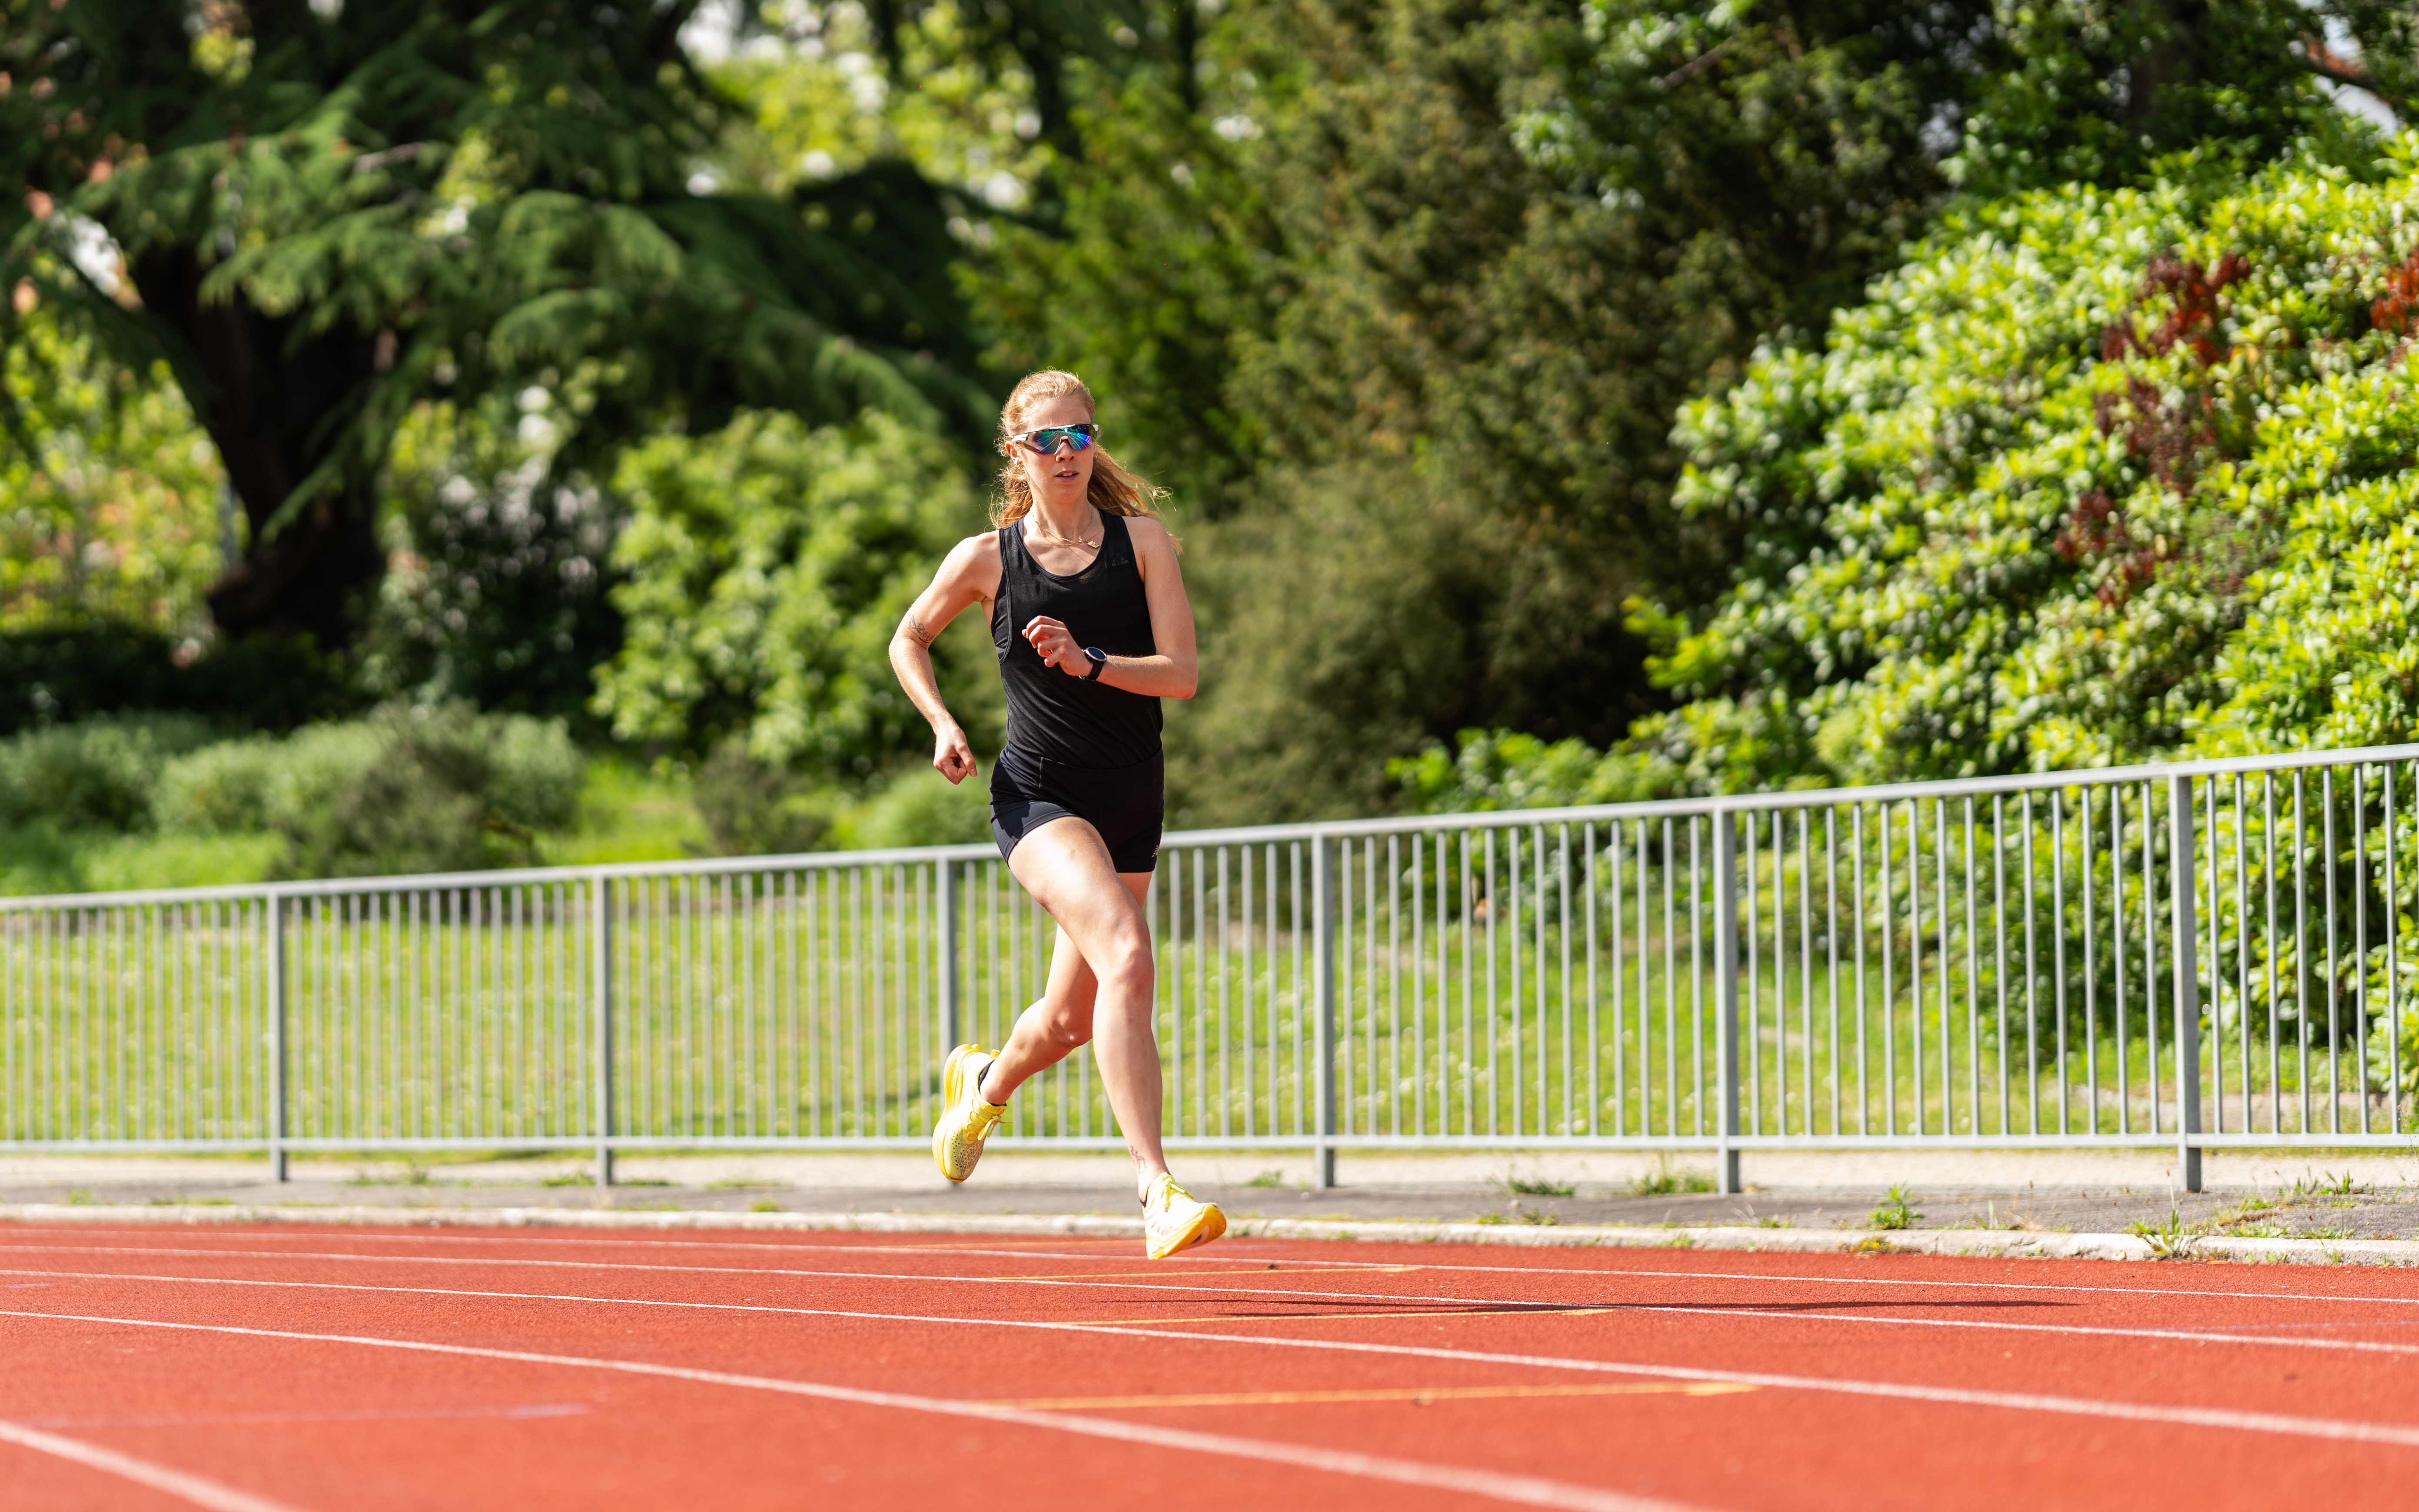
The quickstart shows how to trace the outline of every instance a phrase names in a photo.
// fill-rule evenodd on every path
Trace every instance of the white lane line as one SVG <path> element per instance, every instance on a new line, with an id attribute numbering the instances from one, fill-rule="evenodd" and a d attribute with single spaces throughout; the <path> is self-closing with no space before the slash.
<path id="1" fill-rule="evenodd" d="M 68 1428 L 270 1425 L 499 1418 L 518 1420 L 586 1415 L 593 1409 L 586 1403 L 532 1405 L 446 1408 L 331 1409 L 310 1411 L 237 1412 L 230 1413 L 54 1416 L 34 1416 L 17 1420 L 24 1425 L 45 1428 Z"/>
<path id="2" fill-rule="evenodd" d="M 1243 1291 L 1287 1299 L 1441 1305 L 1500 1310 L 1498 1316 L 1555 1316 L 1583 1308 L 1595 1313 L 1675 1314 L 1743 1319 L 1944 1328 L 2111 1338 L 2242 1345 L 2336 1352 L 2419 1355 L 2419 1345 L 2272 1334 L 1862 1315 L 1765 1307 L 1723 1308 L 1652 1303 L 1631 1304 L 1584 1301 L 1545 1302 L 1373 1292 L 1318 1292 L 1241 1288 L 1150 1287 L 1140 1289 Z M 173 1275 L 139 1273 L 88 1273 L 0 1268 L 0 1274 L 40 1275 L 61 1280 L 152 1282 L 177 1285 L 273 1288 L 577 1303 L 822 1317 L 879 1318 L 889 1314 L 778 1304 L 545 1293 L 307 1280 Z M 861 1273 L 750 1272 L 744 1273 L 813 1277 L 834 1273 L 851 1279 L 902 1281 L 984 1281 L 983 1277 L 874 1276 Z M 1271 1314 L 1250 1321 L 1286 1321 L 1294 1315 Z M 547 1265 L 578 1262 L 536 1261 Z"/>
<path id="3" fill-rule="evenodd" d="M 255 1243 L 277 1240 L 474 1245 L 512 1244 L 599 1245 L 666 1249 L 729 1249 L 759 1253 L 806 1250 L 844 1254 L 897 1254 L 1080 1260 L 1094 1262 L 1117 1257 L 1105 1248 L 1073 1251 L 939 1244 L 858 1244 L 621 1238 L 615 1230 L 566 1236 L 521 1230 L 506 1235 L 465 1235 L 416 1228 L 407 1232 L 388 1232 L 347 1227 L 339 1233 L 238 1228 L 232 1235 Z M 1266 1261 L 1233 1257 L 1238 1249 L 1256 1256 L 1298 1241 L 1265 1241 L 1243 1236 L 1221 1242 L 1229 1249 L 1226 1257 L 1190 1254 L 1147 1264 L 1169 1266 L 1264 1265 Z M 131 1238 L 159 1237 L 162 1228 L 72 1225 L 57 1230 L 73 1234 L 113 1234 Z M 1284 1263 L 1366 1268 L 1369 1261 L 1288 1259 Z M 23 1234 L 42 1231 L 23 1225 L 0 1222 L 0 1230 Z M 1115 1242 L 1125 1257 L 1132 1257 L 1131 1241 L 1102 1241 L 1102 1246 Z M 177 1236 L 190 1241 L 218 1236 L 207 1231 Z"/>
<path id="4" fill-rule="evenodd" d="M 889 1321 L 1029 1329 L 1077 1334 L 1417 1358 L 1828 1393 L 1853 1396 L 2264 1433 L 2419 1449 L 2419 1426 L 2306 1417 L 2289 1414 L 1926 1385 L 1896 1381 L 1799 1376 L 1655 1364 L 1324 1339 L 1222 1335 L 1119 1325 L 1082 1325 L 1000 1319 L 969 1319 L 834 1312 L 825 1315 Z M 0 1317 L 74 1321 L 254 1336 L 340 1342 L 462 1355 L 585 1365 L 694 1380 L 732 1380 L 718 1373 L 633 1362 L 603 1362 L 448 1344 L 116 1317 L 0 1310 Z M 808 1395 L 887 1397 L 852 1388 L 776 1384 L 775 1389 L 799 1390 Z M 986 1416 L 1012 1411 L 971 1403 L 939 1402 L 935 1410 Z M 1061 1414 L 1027 1413 L 1055 1427 L 1068 1422 Z M 1129 1425 L 1076 1420 L 1094 1426 L 1126 1428 Z"/>
<path id="5" fill-rule="evenodd" d="M 213 1512 L 296 1512 L 286 1504 L 187 1473 L 17 1422 L 0 1420 L 0 1442 L 10 1443 L 151 1488 Z"/>
<path id="6" fill-rule="evenodd" d="M 1726 1273 L 1668 1270 L 1460 1264 L 1422 1260 L 1405 1263 L 1410 1270 L 1506 1275 L 1569 1275 L 1588 1278 L 1729 1280 L 1767 1284 L 1807 1283 L 1844 1287 L 1940 1288 L 1974 1291 L 2002 1291 L 2177 1297 L 2225 1301 L 2261 1301 L 2419 1307 L 2419 1295 L 2405 1297 L 2269 1292 L 2224 1289 L 1883 1277 L 1787 1273 Z M 1056 1252 L 941 1245 L 859 1245 L 664 1240 L 516 1234 L 508 1236 L 365 1233 L 341 1234 L 246 1234 L 244 1239 L 255 1243 L 290 1237 L 296 1240 L 471 1244 L 544 1244 L 689 1249 L 736 1249 L 754 1253 L 795 1251 L 849 1254 L 903 1254 L 1032 1259 L 1101 1260 L 1101 1252 Z M 1270 1262 L 1190 1255 L 1150 1264 L 1158 1267 L 1209 1270 L 1212 1265 L 1262 1266 Z M 1285 1266 L 1369 1270 L 1367 1259 L 1333 1260 L 1308 1257 L 1271 1255 Z M 149 1238 L 159 1230 L 91 1227 L 76 1231 Z M 70 1247 L 35 1243 L 0 1246 L 0 1250 L 45 1251 Z M 452 1257 L 361 1255 L 347 1257 L 450 1261 Z M 1270 1252 L 1303 1241 L 1265 1241 Z M 130 1253 L 178 1253 L 144 1246 L 127 1246 Z M 715 1271 L 715 1267 L 660 1266 L 653 1269 Z M 243 1252 L 203 1248 L 191 1253 L 239 1254 Z M 1624 1250 L 1610 1253 L 1628 1258 L 1645 1252 Z M 262 1251 L 262 1255 L 301 1255 L 293 1251 Z M 583 1262 L 600 1266 L 633 1262 Z M 1792 1253 L 1788 1258 L 1819 1257 Z M 1962 1258 L 1927 1256 L 1919 1258 Z"/>
<path id="7" fill-rule="evenodd" d="M 1561 1308 L 1574 1304 L 1531 1302 L 1525 1299 L 1480 1299 L 1275 1288 L 1039 1275 L 958 1275 L 749 1267 L 671 1266 L 633 1262 L 483 1257 L 366 1256 L 339 1252 L 254 1251 L 88 1246 L 0 1246 L 0 1253 L 18 1252 L 182 1257 L 339 1260 L 386 1265 L 418 1264 L 483 1267 L 512 1265 L 548 1269 L 615 1270 L 693 1275 L 741 1275 L 919 1283 L 1027 1286 L 1120 1290 L 1229 1293 L 1240 1292 L 1280 1298 L 1359 1300 Z M 88 1273 L 0 1267 L 0 1274 L 85 1277 Z"/>
<path id="8" fill-rule="evenodd" d="M 1573 1509 L 1577 1512 L 1694 1512 L 1683 1504 L 1539 1477 L 1071 1414 L 659 1364 L 402 1339 L 86 1315 L 0 1312 L 1 1316 L 357 1346 L 620 1373 L 754 1390 L 860 1405 L 999 1422 L 1159 1448 L 1193 1451 L 1468 1494 L 1520 1504 Z M 287 1512 L 266 1502 L 204 1503 L 232 1512 Z"/>
<path id="9" fill-rule="evenodd" d="M 1785 1310 L 1692 1308 L 1681 1304 L 1608 1303 L 1590 1298 L 1551 1301 L 1241 1286 L 1230 1283 L 1171 1283 L 1046 1276 L 957 1275 L 753 1267 L 662 1265 L 639 1262 L 508 1257 L 358 1255 L 353 1253 L 138 1246 L 0 1245 L 0 1252 L 283 1260 L 312 1259 L 390 1265 L 496 1266 L 706 1275 L 759 1275 L 800 1278 L 978 1285 L 1018 1285 L 1091 1289 L 1248 1295 L 1288 1300 L 1334 1300 L 1554 1310 L 1581 1306 L 1630 1311 L 1707 1312 L 1729 1316 L 1817 1316 Z M 2143 1337 L 2217 1338 L 2252 1343 L 2250 1336 L 2196 1331 L 2117 1330 L 2072 1325 L 1986 1323 L 1840 1315 L 1841 1320 L 2005 1328 L 2045 1333 L 2109 1334 Z M 1753 1273 L 1659 1272 L 1690 1279 L 1782 1282 L 1796 1279 L 1886 1287 L 1901 1284 L 1869 1278 L 1762 1276 Z M 1561 1270 L 1547 1273 L 1624 1282 L 1635 1281 L 1641 1273 Z M 71 1275 L 90 1279 L 88 1273 L 0 1269 L 0 1274 Z M 2385 1345 L 2344 1346 L 2392 1352 L 2419 1352 L 2419 1349 Z M 1422 1267 L 1415 1268 L 1486 1272 L 1493 1268 Z M 2233 1297 L 2241 1294 L 2182 1292 L 2175 1295 Z M 1956 1287 L 1961 1284 L 1909 1282 L 1910 1286 Z M 2288 1323 L 2273 1327 L 2319 1326 Z"/>

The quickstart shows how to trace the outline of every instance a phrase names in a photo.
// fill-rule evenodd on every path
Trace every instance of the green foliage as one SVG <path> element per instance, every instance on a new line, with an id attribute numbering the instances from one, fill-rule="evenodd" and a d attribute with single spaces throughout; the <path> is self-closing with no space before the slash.
<path id="1" fill-rule="evenodd" d="M 1654 1166 L 1631 1181 L 1629 1189 L 1633 1196 L 1643 1197 L 1714 1191 L 1715 1184 L 1711 1177 L 1703 1172 L 1678 1168 L 1666 1154 L 1656 1157 Z"/>
<path id="2" fill-rule="evenodd" d="M 491 394 L 468 409 L 450 403 L 421 406 L 409 416 L 395 440 L 387 478 L 389 565 L 362 653 L 362 681 L 373 691 L 430 705 L 464 699 L 480 706 L 587 722 L 592 669 L 618 650 L 623 626 L 605 592 L 615 520 L 609 500 L 580 473 L 553 466 L 561 433 L 560 404 L 534 385 L 517 395 Z"/>
<path id="3" fill-rule="evenodd" d="M 1005 226 L 975 282 L 987 320 L 1002 334 L 994 358 L 1004 370 L 1064 367 L 1084 375 L 1099 399 L 1103 433 L 1122 460 L 1171 491 L 1176 509 L 1186 517 L 1222 517 L 1241 509 L 1256 444 L 1258 401 L 1231 390 L 1235 347 L 1269 326 L 1274 302 L 1268 264 L 1284 243 L 1266 205 L 1265 169 L 1238 123 L 1253 123 L 1254 85 L 1224 48 L 1202 68 L 1212 81 L 1208 100 L 1192 101 L 1163 69 L 1139 68 L 1122 81 L 1082 74 L 1091 103 L 1076 112 L 1085 145 L 1082 159 L 1069 164 L 1058 226 Z"/>
<path id="4" fill-rule="evenodd" d="M 2117 188 L 2165 155 L 2198 147 L 2220 175 L 2293 149 L 2335 162 L 2360 156 L 2366 129 L 2327 101 L 2301 32 L 2331 16 L 2384 62 L 2404 11 L 2387 6 L 2000 4 L 1710 6 L 1675 0 L 1592 0 L 1581 7 L 1402 0 L 1363 7 L 1263 0 L 1228 9 L 1203 39 L 1196 103 L 1138 71 L 1095 86 L 1060 224 L 1007 232 L 978 287 L 1009 364 L 1064 364 L 1093 375 L 1123 454 L 1175 486 L 1179 510 L 1239 525 L 1193 534 L 1207 647 L 1203 706 L 1171 726 L 1172 777 L 1192 818 L 1225 820 L 1356 809 L 1392 795 L 1364 753 L 1422 748 L 1474 725 L 1607 747 L 1664 702 L 1644 667 L 1654 628 L 1633 596 L 1699 616 L 1731 579 L 1748 516 L 1676 507 L 1671 492 L 1687 455 L 1671 427 L 1684 403 L 1738 381 L 1762 338 L 1811 343 L 1954 197 L 2088 178 Z M 1800 756 L 1707 736 L 1731 764 L 1780 772 Z"/>
<path id="5" fill-rule="evenodd" d="M 0 734 L 123 712 L 184 712 L 223 727 L 278 730 L 358 710 L 364 702 L 343 665 L 299 639 L 251 638 L 222 645 L 194 659 L 186 659 L 192 646 L 159 634 L 103 623 L 77 629 L 0 634 Z"/>
<path id="6" fill-rule="evenodd" d="M 117 624 L 185 640 L 208 630 L 202 595 L 222 564 L 221 472 L 215 453 L 160 363 L 142 372 L 119 366 L 96 351 L 92 338 L 62 329 L 54 306 L 37 305 L 17 321 L 0 353 L 0 635 Z"/>
<path id="7" fill-rule="evenodd" d="M 1841 316 L 1826 352 L 1769 351 L 1731 394 L 1691 408 L 1681 431 L 1694 452 L 1685 501 L 1747 521 L 1752 548 L 1740 584 L 1708 624 L 1660 662 L 1661 676 L 1696 701 L 1639 733 L 1696 788 L 1736 789 L 1813 775 L 1856 781 L 2099 764 L 2166 755 L 2406 740 L 2419 710 L 2405 690 L 2402 548 L 2419 438 L 2408 421 L 2402 359 L 2413 243 L 2399 208 L 2413 181 L 2399 155 L 2375 183 L 2324 164 L 2288 165 L 2234 183 L 2186 159 L 2144 190 L 2042 192 L 1954 216 L 1863 308 Z"/>
<path id="8" fill-rule="evenodd" d="M 14 828 L 40 825 L 66 831 L 91 829 L 129 832 L 149 829 L 152 822 L 151 795 L 164 766 L 182 753 L 207 742 L 208 728 L 196 719 L 173 716 L 100 720 L 23 733 L 0 743 L 0 824 Z"/>
<path id="9" fill-rule="evenodd" d="M 162 829 L 188 835 L 277 834 L 286 846 L 276 870 L 286 876 L 335 876 L 462 870 L 530 861 L 534 831 L 562 829 L 571 824 L 586 764 L 561 725 L 516 716 L 483 717 L 458 705 L 437 710 L 390 710 L 370 720 L 312 727 L 282 740 L 258 738 L 208 745 L 167 764 L 152 786 L 149 802 Z"/>
<path id="10" fill-rule="evenodd" d="M 0 54 L 14 86 L 0 97 L 0 167 L 33 193 L 0 203 L 0 262 L 142 363 L 163 355 L 219 447 L 253 528 L 245 568 L 212 599 L 222 628 L 310 629 L 330 644 L 347 633 L 350 594 L 379 570 L 370 514 L 389 441 L 416 403 L 546 389 L 561 398 L 562 464 L 601 474 L 624 441 L 679 417 L 708 430 L 744 404 L 838 420 L 870 407 L 971 432 L 986 419 L 957 297 L 945 273 L 953 246 L 939 200 L 914 171 L 885 163 L 787 195 L 717 192 L 700 167 L 732 117 L 728 103 L 688 66 L 677 39 L 692 5 L 650 9 L 539 0 L 470 5 L 362 0 L 325 14 L 303 5 L 220 7 L 187 21 L 178 5 L 8 0 Z M 116 276 L 77 267 L 95 227 L 125 255 Z"/>
<path id="11" fill-rule="evenodd" d="M 886 849 L 987 841 L 991 838 L 987 785 L 978 777 L 953 786 L 931 768 L 906 764 L 868 784 L 825 783 L 755 761 L 736 740 L 719 748 L 696 774 L 695 803 L 718 854 L 770 855 L 822 850 Z"/>
<path id="12" fill-rule="evenodd" d="M 818 849 L 833 826 L 828 795 L 818 792 L 810 782 L 785 769 L 760 762 L 748 753 L 744 740 L 727 740 L 697 771 L 696 805 L 717 851 L 725 855 L 790 854 Z"/>
<path id="13" fill-rule="evenodd" d="M 1894 1184 L 1886 1191 L 1881 1201 L 1868 1216 L 1868 1227 L 1885 1230 L 1903 1230 L 1913 1227 L 1924 1215 L 1913 1206 L 1919 1198 L 1902 1184 Z"/>
<path id="14" fill-rule="evenodd" d="M 577 798 L 582 764 L 559 724 L 539 724 L 520 717 L 481 717 L 459 705 L 440 710 L 393 711 L 363 724 L 311 732 L 294 741 L 266 785 L 269 825 L 285 838 L 288 849 L 278 870 L 288 876 L 347 876 L 464 871 L 533 861 L 533 830 L 567 824 Z"/>
<path id="15" fill-rule="evenodd" d="M 1515 732 L 1462 731 L 1454 753 L 1436 744 L 1415 757 L 1389 761 L 1387 774 L 1401 785 L 1406 805 L 1411 811 L 1432 813 L 1487 811 L 1637 801 L 1653 795 L 1664 784 L 1654 764 L 1598 750 L 1575 738 L 1550 744 Z"/>
<path id="16" fill-rule="evenodd" d="M 888 668 L 886 645 L 899 619 L 950 545 L 983 517 L 971 487 L 947 447 L 871 411 L 852 424 L 809 429 L 786 416 L 747 414 L 710 437 L 662 437 L 632 452 L 614 480 L 632 515 L 614 549 L 613 567 L 625 578 L 611 593 L 630 629 L 620 656 L 599 672 L 595 706 L 620 738 L 694 749 L 735 736 L 755 763 L 834 779 L 864 779 L 929 738 Z M 978 625 L 935 647 L 954 705 L 980 709 L 978 677 L 992 658 L 968 655 Z"/>

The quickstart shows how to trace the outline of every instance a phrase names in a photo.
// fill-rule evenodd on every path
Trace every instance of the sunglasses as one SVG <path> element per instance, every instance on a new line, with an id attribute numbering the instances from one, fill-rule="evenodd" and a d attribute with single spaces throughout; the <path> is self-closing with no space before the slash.
<path id="1" fill-rule="evenodd" d="M 1087 450 L 1099 437 L 1098 424 L 1085 423 L 1071 425 L 1042 428 L 1009 436 L 1009 441 L 1025 445 L 1037 455 L 1047 456 L 1055 455 L 1062 445 L 1070 445 L 1077 454 Z"/>

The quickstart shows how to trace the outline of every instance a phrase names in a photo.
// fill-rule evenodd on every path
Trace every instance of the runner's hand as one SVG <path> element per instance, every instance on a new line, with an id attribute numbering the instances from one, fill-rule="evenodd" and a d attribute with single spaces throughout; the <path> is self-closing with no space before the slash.
<path id="1" fill-rule="evenodd" d="M 1089 673 L 1090 665 L 1070 631 L 1062 623 L 1045 616 L 1037 616 L 1024 627 L 1023 633 L 1043 662 L 1070 675 L 1081 677 Z"/>
<path id="2" fill-rule="evenodd" d="M 936 733 L 935 754 L 932 763 L 932 766 L 955 785 L 977 771 L 977 764 L 962 729 L 952 724 Z"/>

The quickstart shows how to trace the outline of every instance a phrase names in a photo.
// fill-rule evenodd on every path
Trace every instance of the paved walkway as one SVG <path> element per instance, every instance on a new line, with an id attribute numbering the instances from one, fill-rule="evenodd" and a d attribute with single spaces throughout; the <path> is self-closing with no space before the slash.
<path id="1" fill-rule="evenodd" d="M 1906 1194 L 1903 1227 L 2112 1233 L 2172 1221 L 2210 1233 L 2332 1239 L 2419 1237 L 2419 1153 L 2210 1152 L 2202 1195 L 2177 1193 L 2169 1153 L 1910 1152 L 1748 1156 L 1749 1192 L 1729 1197 L 1708 1192 L 1708 1165 L 1601 1154 L 1345 1155 L 1336 1189 L 1315 1190 L 1305 1154 L 1196 1152 L 1177 1162 L 1190 1187 L 1240 1218 L 1868 1229 L 1892 1186 Z M 271 1182 L 262 1161 L 212 1158 L 0 1156 L 0 1204 L 43 1203 L 443 1207 L 535 1207 L 987 1214 L 1131 1214 L 1123 1156 L 1021 1153 L 1001 1149 L 966 1187 L 950 1188 L 919 1154 L 625 1156 L 619 1186 L 600 1192 L 584 1158 L 297 1160 L 288 1183 Z"/>

